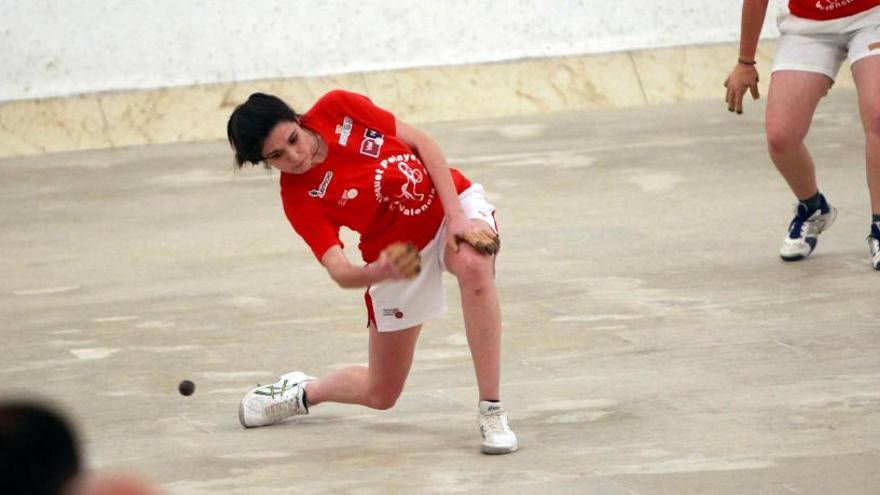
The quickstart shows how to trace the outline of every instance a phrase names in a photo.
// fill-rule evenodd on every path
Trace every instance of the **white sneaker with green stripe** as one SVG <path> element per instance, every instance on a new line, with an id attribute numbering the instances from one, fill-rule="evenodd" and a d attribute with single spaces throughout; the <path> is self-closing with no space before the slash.
<path id="1" fill-rule="evenodd" d="M 241 401 L 239 408 L 239 419 L 242 426 L 248 428 L 271 425 L 279 422 L 289 417 L 308 414 L 308 409 L 303 400 L 304 384 L 317 379 L 297 371 L 282 375 L 276 383 L 270 385 L 258 386 L 246 394 Z"/>

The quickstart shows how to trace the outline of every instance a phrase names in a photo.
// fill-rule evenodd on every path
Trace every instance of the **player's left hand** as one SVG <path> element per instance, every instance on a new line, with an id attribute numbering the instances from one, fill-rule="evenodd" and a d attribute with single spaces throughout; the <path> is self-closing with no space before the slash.
<path id="1" fill-rule="evenodd" d="M 488 255 L 494 255 L 500 250 L 500 238 L 486 223 L 479 220 L 463 218 L 451 220 L 448 226 L 447 245 L 451 248 L 453 252 L 458 252 L 460 247 L 460 243 L 464 242 L 470 245 L 480 253 Z"/>
<path id="2" fill-rule="evenodd" d="M 420 252 L 414 244 L 397 242 L 387 247 L 381 251 L 378 263 L 383 274 L 383 277 L 389 279 L 405 279 L 412 278 L 420 273 L 421 261 Z"/>
<path id="3" fill-rule="evenodd" d="M 724 83 L 726 90 L 726 96 L 725 100 L 729 111 L 739 114 L 743 114 L 743 102 L 746 91 L 750 92 L 754 100 L 759 99 L 759 91 L 758 87 L 759 75 L 754 65 L 745 65 L 738 62 L 731 71 Z"/>

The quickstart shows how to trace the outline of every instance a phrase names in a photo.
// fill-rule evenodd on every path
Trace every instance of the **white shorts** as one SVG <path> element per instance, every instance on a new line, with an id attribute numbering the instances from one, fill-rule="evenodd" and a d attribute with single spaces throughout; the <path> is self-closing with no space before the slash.
<path id="1" fill-rule="evenodd" d="M 421 259 L 421 271 L 415 278 L 405 280 L 381 282 L 368 288 L 365 297 L 368 315 L 368 324 L 375 323 L 378 331 L 383 332 L 397 331 L 421 324 L 445 313 L 447 308 L 443 291 L 442 276 L 446 268 L 443 260 L 448 222 L 444 219 L 432 240 L 420 251 Z M 479 184 L 474 183 L 459 195 L 465 215 L 469 218 L 483 220 L 497 233 L 498 229 L 494 217 L 495 208 L 486 200 L 484 188 Z"/>
<path id="2" fill-rule="evenodd" d="M 819 21 L 795 17 L 787 12 L 780 14 L 776 21 L 781 34 L 778 42 L 772 71 L 791 70 L 811 72 L 823 74 L 834 80 L 844 60 L 848 58 L 850 65 L 863 58 L 873 55 L 880 55 L 880 7 L 875 7 L 864 12 L 847 17 L 826 21 Z"/>

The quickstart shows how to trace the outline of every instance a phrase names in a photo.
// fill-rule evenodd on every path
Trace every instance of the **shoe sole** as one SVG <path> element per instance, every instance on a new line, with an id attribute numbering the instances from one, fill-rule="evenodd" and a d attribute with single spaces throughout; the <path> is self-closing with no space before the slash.
<path id="1" fill-rule="evenodd" d="M 512 453 L 518 451 L 518 445 L 511 448 L 496 447 L 482 446 L 481 449 L 481 453 L 489 455 L 502 455 Z"/>
<path id="2" fill-rule="evenodd" d="M 238 415 L 240 423 L 244 428 L 252 428 L 252 426 L 248 426 L 245 422 L 244 415 L 244 407 L 243 402 L 240 402 L 238 410 Z"/>
<path id="3" fill-rule="evenodd" d="M 793 257 L 786 257 L 782 255 L 780 255 L 780 257 L 783 261 L 788 262 L 792 262 L 799 261 L 804 259 L 809 255 L 797 255 Z"/>
<path id="4" fill-rule="evenodd" d="M 822 233 L 830 228 L 836 219 L 837 211 L 833 206 L 830 209 L 828 216 L 821 230 L 816 233 L 816 243 L 810 251 L 810 252 L 804 255 L 785 256 L 780 253 L 780 257 L 783 261 L 790 262 L 799 261 L 808 257 L 815 249 L 815 247 L 818 243 L 818 236 Z"/>

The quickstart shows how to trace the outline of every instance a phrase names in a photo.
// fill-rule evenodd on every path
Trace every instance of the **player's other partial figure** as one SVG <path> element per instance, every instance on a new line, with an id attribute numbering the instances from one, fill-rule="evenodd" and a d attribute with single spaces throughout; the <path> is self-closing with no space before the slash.
<path id="1" fill-rule="evenodd" d="M 814 250 L 819 235 L 834 222 L 837 211 L 819 191 L 813 160 L 804 143 L 817 104 L 831 87 L 844 59 L 848 58 L 858 94 L 858 101 L 866 142 L 866 171 L 872 211 L 872 219 L 867 237 L 870 261 L 874 269 L 880 270 L 880 0 L 789 0 L 788 11 L 777 18 L 780 34 L 770 83 L 765 123 L 770 157 L 798 200 L 796 211 L 780 251 L 783 260 L 794 261 L 806 258 Z M 755 66 L 755 53 L 769 0 L 743 0 L 739 60 L 726 81 L 728 110 L 742 113 L 744 94 L 748 91 L 758 99 L 758 73 Z"/>
<path id="2" fill-rule="evenodd" d="M 7 495 L 158 495 L 158 491 L 148 482 L 135 475 L 119 473 L 96 472 L 85 469 L 79 441 L 72 425 L 67 418 L 54 408 L 42 403 L 16 400 L 0 400 L 0 493 Z"/>
<path id="3" fill-rule="evenodd" d="M 493 206 L 486 200 L 484 190 L 448 165 L 435 140 L 358 94 L 337 90 L 326 94 L 301 116 L 277 97 L 256 93 L 235 109 L 228 122 L 228 136 L 238 165 L 264 163 L 280 171 L 281 199 L 288 220 L 340 288 L 366 288 L 365 299 L 369 333 L 368 366 L 350 366 L 318 379 L 297 371 L 282 375 L 276 384 L 254 388 L 240 401 L 239 418 L 244 427 L 268 426 L 293 415 L 308 414 L 309 408 L 326 401 L 357 404 L 376 409 L 390 409 L 399 397 L 411 367 L 416 341 L 424 322 L 446 311 L 441 278 L 446 269 L 458 279 L 467 338 L 475 367 L 479 397 L 478 416 L 484 454 L 507 454 L 519 447 L 500 400 L 501 310 L 494 280 L 494 263 L 499 244 Z M 359 246 L 364 264 L 351 264 L 344 253 L 338 232 L 343 225 L 360 234 Z"/>

